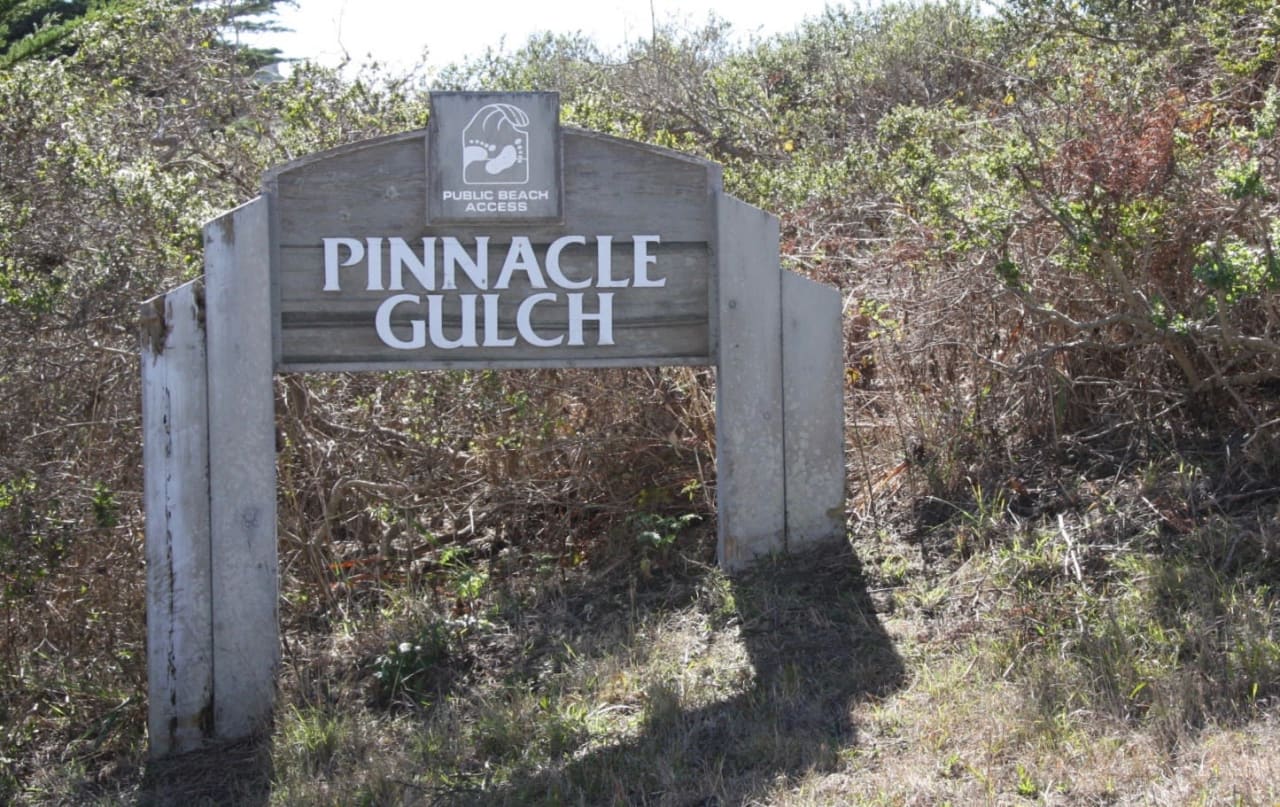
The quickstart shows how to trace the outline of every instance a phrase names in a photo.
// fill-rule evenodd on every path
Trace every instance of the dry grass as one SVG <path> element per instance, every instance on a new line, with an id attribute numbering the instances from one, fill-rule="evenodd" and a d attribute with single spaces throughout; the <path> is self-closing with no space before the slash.
<path id="1" fill-rule="evenodd" d="M 1068 419 L 1036 427 L 1033 416 L 1055 406 L 1034 368 L 1016 376 L 990 370 L 1014 334 L 986 280 L 897 274 L 876 263 L 850 297 L 848 403 L 851 491 L 848 544 L 769 561 L 733 580 L 713 569 L 711 526 L 712 386 L 706 374 L 687 370 L 606 373 L 349 377 L 282 381 L 281 523 L 285 641 L 279 707 L 272 733 L 258 742 L 148 765 L 144 758 L 139 575 L 117 574 L 110 597 L 77 595 L 79 581 L 93 578 L 91 543 L 40 586 L 56 594 L 8 606 L 1 795 L 18 804 L 779 804 L 1273 804 L 1277 795 L 1280 646 L 1274 589 L 1280 569 L 1280 512 L 1265 430 L 1247 444 L 1181 410 L 1154 425 L 1141 410 L 1166 398 L 1096 399 L 1090 386 L 1067 387 L 1061 405 L 1105 430 L 1054 434 Z M 137 527 L 124 507 L 122 524 L 98 530 L 110 552 L 127 556 Z M 986 358 L 954 346 L 979 343 L 982 332 L 1002 335 Z M 421 491 L 449 490 L 436 502 Z"/>
<path id="2" fill-rule="evenodd" d="M 698 795 L 740 800 L 775 780 L 833 764 L 839 748 L 857 735 L 847 716 L 851 704 L 895 687 L 902 668 L 879 629 L 849 553 L 810 555 L 805 565 L 782 564 L 747 580 L 730 581 L 704 567 L 692 567 L 684 574 L 645 581 L 626 575 L 609 580 L 572 580 L 555 596 L 540 595 L 540 603 L 489 615 L 490 625 L 465 640 L 475 675 L 432 704 L 373 718 L 413 734 L 399 754 L 416 747 L 425 756 L 363 784 L 380 788 L 396 777 L 402 798 L 418 791 L 437 803 L 482 804 L 651 802 L 684 803 Z"/>
<path id="3" fill-rule="evenodd" d="M 423 590 L 389 589 L 357 601 L 327 630 L 291 630 L 276 727 L 261 741 L 143 767 L 139 749 L 105 761 L 70 754 L 27 782 L 16 803 L 184 804 L 589 804 L 1272 804 L 1278 796 L 1280 732 L 1269 700 L 1225 703 L 1208 697 L 1176 719 L 1155 714 L 1160 699 L 1145 701 L 1148 711 L 1117 715 L 1098 682 L 1081 676 L 1070 641 L 1089 635 L 1066 605 L 1083 600 L 1063 579 L 1036 582 L 1039 608 L 1031 606 L 1026 582 L 1047 571 L 1005 533 L 987 553 L 920 564 L 919 548 L 868 530 L 848 546 L 830 546 L 764 563 L 749 575 L 730 580 L 705 564 L 709 535 L 685 535 L 678 555 L 661 571 L 560 569 L 490 580 L 461 618 Z M 389 690 L 375 675 L 402 642 L 419 642 L 442 635 L 438 655 L 413 661 L 428 678 L 422 686 Z M 1210 659 L 1187 657 L 1163 679 L 1152 668 L 1147 689 L 1161 690 Z M 1128 645 L 1135 664 L 1161 657 L 1152 640 Z M 1135 639 L 1141 639 L 1139 613 L 1117 612 Z M 1117 524 L 1097 522 L 1092 540 Z M 1037 639 L 1025 631 L 1039 620 Z"/>
<path id="4" fill-rule="evenodd" d="M 285 647 L 277 724 L 261 741 L 151 765 L 144 761 L 140 594 L 134 574 L 119 575 L 98 633 L 77 631 L 102 604 L 73 596 L 91 555 L 50 577 L 52 614 L 29 622 L 11 608 L 6 678 L 2 795 L 17 804 L 661 804 L 1272 804 L 1277 797 L 1280 646 L 1274 589 L 1280 570 L 1280 514 L 1265 433 L 1237 455 L 1223 452 L 1225 436 L 1185 413 L 1153 429 L 1141 412 L 1073 391 L 1077 416 L 1113 424 L 1099 437 L 1026 427 L 1046 404 L 1029 375 L 992 375 L 989 361 L 951 346 L 1010 331 L 994 304 L 960 317 L 955 300 L 981 297 L 982 281 L 897 275 L 871 264 L 846 326 L 852 365 L 847 411 L 852 486 L 848 544 L 769 561 L 732 580 L 714 569 L 709 499 L 712 442 L 710 378 L 690 370 L 605 373 L 351 377 L 282 382 L 281 520 Z M 102 536 L 120 553 L 136 527 L 127 520 Z M 452 493 L 434 502 L 421 495 L 434 485 Z"/>

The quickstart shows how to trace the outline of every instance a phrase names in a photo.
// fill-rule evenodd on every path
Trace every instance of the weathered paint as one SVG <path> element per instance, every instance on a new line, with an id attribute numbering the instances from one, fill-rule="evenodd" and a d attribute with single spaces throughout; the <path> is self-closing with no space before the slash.
<path id="1" fill-rule="evenodd" d="M 205 339 L 200 281 L 193 281 L 142 305 L 142 396 L 145 524 L 147 573 L 147 660 L 149 685 L 148 724 L 151 754 L 155 757 L 197 749 L 210 735 L 213 689 L 212 607 L 209 540 L 208 433 Z"/>
<path id="2" fill-rule="evenodd" d="M 260 197 L 210 222 L 205 229 L 206 302 L 208 343 L 209 481 L 211 524 L 215 729 L 219 738 L 242 738 L 262 728 L 272 711 L 279 655 L 274 404 L 272 377 L 268 214 L 266 200 Z"/>

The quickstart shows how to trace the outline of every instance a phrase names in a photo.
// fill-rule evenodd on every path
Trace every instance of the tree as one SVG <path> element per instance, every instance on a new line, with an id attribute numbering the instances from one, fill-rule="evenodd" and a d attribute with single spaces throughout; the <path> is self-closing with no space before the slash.
<path id="1" fill-rule="evenodd" d="M 49 59 L 75 50 L 71 34 L 87 21 L 99 18 L 106 14 L 118 13 L 139 4 L 137 0 L 0 0 L 0 69 L 26 59 Z M 293 4 L 294 0 L 214 0 L 194 4 L 197 8 L 212 12 L 221 19 L 224 33 L 229 29 L 237 32 L 275 30 L 277 25 L 269 18 L 280 4 Z M 279 60 L 279 50 L 247 47 L 237 47 L 242 61 L 253 68 Z M 177 9 L 191 4 L 169 1 Z"/>
<path id="2" fill-rule="evenodd" d="M 83 0 L 0 0 L 0 67 L 28 58 L 46 58 L 59 52 L 68 37 L 89 13 L 103 4 Z"/>

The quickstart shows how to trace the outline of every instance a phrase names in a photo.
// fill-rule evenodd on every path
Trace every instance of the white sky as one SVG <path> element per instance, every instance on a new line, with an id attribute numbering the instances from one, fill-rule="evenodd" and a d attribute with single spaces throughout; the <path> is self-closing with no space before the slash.
<path id="1" fill-rule="evenodd" d="M 436 68 L 484 53 L 487 47 L 498 47 L 505 37 L 506 50 L 521 47 L 531 33 L 548 30 L 558 33 L 583 32 L 605 50 L 649 36 L 652 16 L 663 22 L 705 23 L 709 11 L 733 24 L 733 32 L 743 39 L 792 31 L 805 19 L 821 14 L 829 0 L 738 0 L 460 0 L 450 3 L 415 0 L 298 0 L 297 8 L 282 7 L 277 21 L 293 30 L 252 38 L 256 44 L 278 47 L 286 57 L 307 58 L 332 67 L 341 62 L 345 51 L 357 65 L 370 56 L 398 71 L 420 61 L 425 47 L 427 64 Z"/>

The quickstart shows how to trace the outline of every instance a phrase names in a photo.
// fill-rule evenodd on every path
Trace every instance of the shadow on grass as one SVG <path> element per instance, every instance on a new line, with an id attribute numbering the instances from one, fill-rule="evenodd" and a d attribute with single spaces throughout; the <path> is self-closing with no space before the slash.
<path id="1" fill-rule="evenodd" d="M 236 805 L 240 807 L 255 807 L 269 803 L 273 777 L 271 743 L 268 737 L 220 746 L 148 763 L 135 803 L 137 807 L 201 807 L 219 805 Z"/>
<path id="2" fill-rule="evenodd" d="M 442 804 L 625 804 L 726 805 L 764 796 L 770 787 L 810 772 L 836 769 L 842 755 L 857 746 L 860 738 L 850 715 L 857 702 L 891 693 L 904 683 L 904 666 L 874 611 L 858 561 L 847 544 L 843 543 L 763 562 L 731 583 L 742 640 L 750 656 L 755 679 L 724 700 L 692 709 L 681 707 L 679 691 L 651 690 L 640 732 L 620 742 L 593 747 L 546 769 L 520 773 L 503 789 L 483 793 L 451 793 Z"/>

